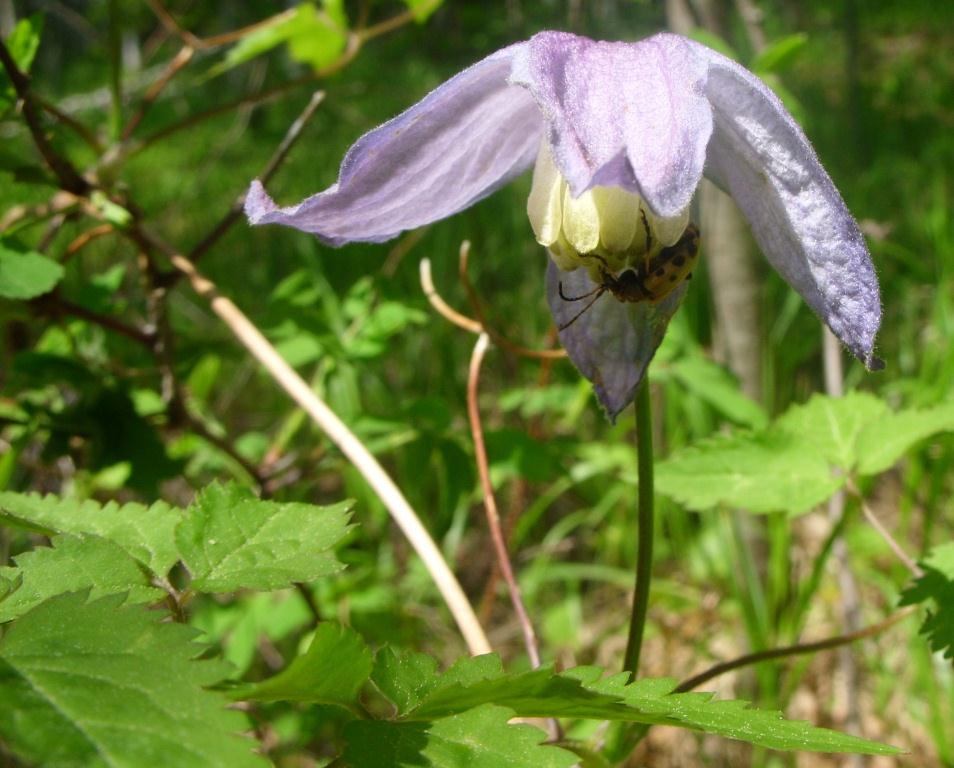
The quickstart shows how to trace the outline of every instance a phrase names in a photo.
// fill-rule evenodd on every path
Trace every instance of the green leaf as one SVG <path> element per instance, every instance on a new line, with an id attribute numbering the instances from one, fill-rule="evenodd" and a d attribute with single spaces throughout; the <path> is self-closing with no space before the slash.
<path id="1" fill-rule="evenodd" d="M 859 436 L 865 427 L 887 416 L 890 412 L 885 402 L 871 394 L 854 391 L 839 397 L 812 396 L 805 404 L 791 408 L 776 421 L 775 428 L 788 434 L 826 459 L 829 464 L 843 471 L 852 471 L 856 462 L 856 444 Z"/>
<path id="2" fill-rule="evenodd" d="M 712 405 L 718 411 L 737 424 L 754 428 L 761 428 L 767 425 L 768 419 L 764 409 L 757 403 L 740 391 L 738 383 L 734 379 L 725 369 L 699 354 L 679 358 L 671 364 L 672 373 L 686 389 Z"/>
<path id="3" fill-rule="evenodd" d="M 13 580 L 8 578 L 1 573 L 0 574 L 0 610 L 3 610 L 2 602 L 6 597 L 14 588 L 17 583 Z"/>
<path id="4" fill-rule="evenodd" d="M 886 415 L 865 427 L 859 435 L 857 443 L 858 473 L 864 475 L 875 475 L 889 469 L 915 444 L 926 438 L 943 431 L 954 431 L 954 400 L 930 409 L 922 410 L 909 409 Z"/>
<path id="5" fill-rule="evenodd" d="M 225 671 L 222 663 L 193 660 L 203 649 L 192 641 L 193 631 L 179 624 L 161 623 L 162 615 L 138 606 L 122 606 L 122 598 L 114 596 L 88 603 L 83 593 L 54 597 L 20 618 L 0 640 L 0 739 L 22 760 L 52 768 L 71 766 L 176 766 L 180 768 L 263 768 L 269 763 L 250 752 L 253 742 L 235 735 L 248 726 L 242 714 L 226 709 L 226 698 L 203 689 L 219 681 Z"/>
<path id="6" fill-rule="evenodd" d="M 399 654 L 387 645 L 376 654 L 372 680 L 378 688 L 396 707 L 398 715 L 403 715 L 417 706 L 427 694 L 439 685 L 439 678 L 436 660 L 424 654 L 409 652 Z"/>
<path id="7" fill-rule="evenodd" d="M 852 392 L 839 399 L 816 395 L 803 405 L 792 407 L 773 424 L 758 432 L 719 435 L 677 452 L 657 465 L 656 485 L 660 492 L 698 512 L 726 505 L 757 513 L 781 511 L 800 515 L 831 496 L 852 474 L 869 475 L 884 471 L 917 442 L 940 431 L 954 430 L 954 401 L 929 409 L 892 412 L 882 400 L 868 393 Z"/>
<path id="8" fill-rule="evenodd" d="M 62 499 L 52 495 L 44 496 L 0 491 L 0 522 L 21 527 L 35 527 L 47 533 L 92 534 L 116 543 L 128 555 L 149 568 L 157 576 L 164 577 L 179 558 L 174 539 L 175 526 L 182 520 L 182 511 L 160 501 L 148 507 L 137 503 L 119 504 L 112 502 L 102 505 L 93 500 L 82 501 Z"/>
<path id="9" fill-rule="evenodd" d="M 347 44 L 348 26 L 343 7 L 339 0 L 326 0 L 320 12 L 313 2 L 301 2 L 292 13 L 283 13 L 275 16 L 267 23 L 256 28 L 236 43 L 227 53 L 224 60 L 210 70 L 208 76 L 214 77 L 255 58 L 282 44 L 288 44 L 290 54 L 295 60 L 308 64 L 317 69 L 333 63 L 340 55 Z"/>
<path id="10" fill-rule="evenodd" d="M 808 35 L 804 33 L 795 33 L 781 38 L 770 43 L 749 63 L 749 69 L 758 74 L 770 72 L 781 72 L 790 66 L 804 49 L 808 41 Z"/>
<path id="11" fill-rule="evenodd" d="M 412 664 L 379 663 L 372 677 L 382 692 L 397 690 L 404 703 L 416 699 L 416 703 L 404 710 L 397 701 L 402 721 L 431 721 L 455 715 L 487 703 L 505 707 L 522 717 L 569 717 L 603 719 L 638 723 L 675 725 L 744 741 L 771 749 L 894 754 L 899 750 L 853 736 L 815 727 L 806 722 L 785 720 L 780 713 L 753 709 L 744 701 L 718 701 L 709 693 L 671 694 L 676 682 L 668 679 L 643 679 L 629 685 L 626 674 L 601 679 L 602 671 L 594 667 L 581 667 L 558 674 L 547 668 L 510 675 L 505 674 L 496 655 L 459 660 L 445 675 L 429 675 L 426 662 L 416 665 L 422 676 L 419 690 L 408 693 Z"/>
<path id="12" fill-rule="evenodd" d="M 405 3 L 417 22 L 425 22 L 442 4 L 444 0 L 404 0 Z"/>
<path id="13" fill-rule="evenodd" d="M 132 222 L 133 217 L 130 211 L 113 201 L 104 193 L 100 190 L 94 190 L 90 197 L 90 202 L 94 210 L 107 222 L 113 225 L 119 229 L 124 229 Z"/>
<path id="14" fill-rule="evenodd" d="M 714 436 L 680 451 L 656 465 L 655 484 L 659 492 L 695 511 L 705 511 L 724 505 L 756 513 L 767 513 L 784 510 L 792 514 L 800 514 L 808 511 L 831 496 L 843 484 L 843 479 L 834 475 L 824 456 L 809 445 L 778 431 Z"/>
<path id="15" fill-rule="evenodd" d="M 901 606 L 918 604 L 931 600 L 935 606 L 935 611 L 929 613 L 921 628 L 921 634 L 926 635 L 933 651 L 943 653 L 944 658 L 954 659 L 954 542 L 949 542 L 932 550 L 928 558 L 921 563 L 923 574 L 909 587 L 903 592 L 899 603 Z"/>
<path id="16" fill-rule="evenodd" d="M 60 281 L 64 274 L 63 266 L 35 251 L 24 251 L 14 248 L 10 243 L 0 240 L 0 296 L 10 299 L 21 300 L 31 299 L 46 293 L 53 289 Z"/>
<path id="17" fill-rule="evenodd" d="M 323 623 L 318 626 L 308 650 L 278 674 L 262 682 L 241 687 L 231 692 L 232 698 L 238 700 L 278 701 L 282 700 L 334 705 L 352 709 L 357 705 L 359 691 L 370 676 L 372 668 L 372 653 L 359 634 L 350 629 L 334 623 Z"/>
<path id="18" fill-rule="evenodd" d="M 279 589 L 339 572 L 343 567 L 330 550 L 348 533 L 351 501 L 323 507 L 299 503 L 280 503 L 258 500 L 246 488 L 214 484 L 207 487 L 194 501 L 176 530 L 176 541 L 183 561 L 193 578 L 192 589 L 213 592 L 228 592 L 244 588 L 257 589 Z"/>
<path id="19" fill-rule="evenodd" d="M 20 577 L 21 583 L 0 605 L 0 623 L 14 619 L 51 597 L 68 592 L 89 590 L 92 598 L 121 593 L 132 603 L 153 602 L 163 598 L 163 591 L 151 585 L 149 575 L 117 545 L 110 541 L 94 536 L 76 536 L 63 535 L 52 538 L 51 547 L 39 547 L 15 557 L 16 568 L 0 568 L 0 572 L 9 578 Z"/>
<path id="20" fill-rule="evenodd" d="M 38 50 L 43 26 L 43 15 L 36 13 L 19 21 L 5 41 L 6 47 L 11 57 L 21 72 L 28 73 Z M 16 101 L 17 97 L 13 86 L 4 70 L 0 67 L 0 114 Z"/>
<path id="21" fill-rule="evenodd" d="M 413 767 L 428 766 L 435 768 L 569 768 L 578 762 L 575 755 L 558 747 L 540 744 L 546 738 L 545 734 L 534 726 L 508 723 L 514 712 L 502 707 L 486 704 L 468 711 L 430 723 L 398 723 L 383 721 L 354 721 L 345 727 L 346 747 L 342 760 L 352 768 Z"/>

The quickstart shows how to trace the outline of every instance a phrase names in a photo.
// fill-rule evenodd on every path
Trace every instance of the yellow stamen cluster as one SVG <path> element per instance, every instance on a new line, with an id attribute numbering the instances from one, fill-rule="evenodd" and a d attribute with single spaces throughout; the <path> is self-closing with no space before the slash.
<path id="1" fill-rule="evenodd" d="M 678 241 L 689 221 L 688 208 L 675 217 L 661 218 L 652 213 L 639 196 L 616 187 L 594 187 L 576 198 L 571 196 L 567 182 L 553 161 L 548 143 L 543 140 L 534 170 L 531 192 L 528 201 L 528 215 L 538 243 L 548 248 L 555 263 L 562 270 L 571 271 L 581 266 L 586 267 L 594 281 L 598 282 L 602 269 L 614 274 L 648 260 L 662 249 Z"/>

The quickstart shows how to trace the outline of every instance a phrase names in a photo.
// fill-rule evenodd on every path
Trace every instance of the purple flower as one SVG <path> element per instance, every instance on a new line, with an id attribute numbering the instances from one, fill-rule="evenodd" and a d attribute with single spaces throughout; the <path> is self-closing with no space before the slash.
<path id="1" fill-rule="evenodd" d="M 607 294 L 576 318 L 588 300 L 570 301 L 629 271 L 638 286 L 673 250 L 687 226 L 690 201 L 703 174 L 731 195 L 747 217 L 759 246 L 773 266 L 845 344 L 869 369 L 878 365 L 872 350 L 881 315 L 877 280 L 860 230 L 798 125 L 769 88 L 746 69 L 706 47 L 676 35 L 660 34 L 637 43 L 598 42 L 566 33 L 545 32 L 494 53 L 450 79 L 404 113 L 361 137 L 345 156 L 337 184 L 292 207 L 278 208 L 256 180 L 249 190 L 245 211 L 253 224 L 282 223 L 313 233 L 332 246 L 352 241 L 382 242 L 408 230 L 452 215 L 482 199 L 536 163 L 528 213 L 537 239 L 551 251 L 546 292 L 562 343 L 613 418 L 630 401 L 686 289 L 682 277 L 666 290 L 644 291 L 646 300 L 620 301 Z"/>

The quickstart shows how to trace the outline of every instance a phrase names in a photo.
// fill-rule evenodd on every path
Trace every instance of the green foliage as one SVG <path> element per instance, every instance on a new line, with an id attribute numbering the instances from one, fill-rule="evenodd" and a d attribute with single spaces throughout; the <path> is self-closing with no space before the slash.
<path id="1" fill-rule="evenodd" d="M 348 25 L 342 0 L 324 0 L 320 11 L 314 2 L 301 2 L 295 7 L 293 12 L 280 14 L 246 34 L 230 49 L 222 62 L 211 69 L 208 76 L 216 76 L 253 59 L 282 44 L 287 45 L 289 53 L 293 59 L 319 70 L 333 63 L 343 52 L 347 43 Z"/>
<path id="2" fill-rule="evenodd" d="M 52 290 L 63 278 L 64 270 L 58 263 L 35 251 L 18 249 L 9 242 L 0 239 L 0 297 L 22 300 L 34 298 Z"/>
<path id="3" fill-rule="evenodd" d="M 900 605 L 913 605 L 931 601 L 934 606 L 934 611 L 929 613 L 921 628 L 921 633 L 927 636 L 932 649 L 943 654 L 945 658 L 954 660 L 954 541 L 935 548 L 921 564 L 924 574 L 916 578 L 915 582 L 902 593 Z"/>
<path id="4" fill-rule="evenodd" d="M 657 465 L 656 486 L 663 493 L 699 512 L 721 505 L 740 508 L 755 513 L 783 511 L 793 515 L 802 514 L 831 496 L 852 477 L 877 474 L 893 466 L 914 444 L 936 433 L 954 430 L 954 403 L 948 402 L 929 409 L 909 409 L 892 412 L 882 400 L 865 393 L 853 392 L 840 399 L 814 395 L 807 404 L 792 408 L 766 429 L 715 436 L 678 452 Z"/>
<path id="5" fill-rule="evenodd" d="M 155 602 L 165 594 L 151 584 L 148 572 L 115 543 L 92 535 L 71 536 L 61 535 L 53 538 L 50 547 L 42 547 L 15 557 L 16 568 L 0 568 L 0 573 L 17 577 L 20 585 L 4 599 L 0 600 L 0 623 L 16 618 L 51 597 L 68 592 L 88 591 L 92 599 L 106 595 L 125 594 L 129 602 Z"/>
<path id="6" fill-rule="evenodd" d="M 5 40 L 5 44 L 12 59 L 21 72 L 29 73 L 39 47 L 45 17 L 38 13 L 19 20 L 10 34 Z M 0 69 L 0 116 L 16 101 L 16 93 L 12 83 L 4 70 Z"/>
<path id="7" fill-rule="evenodd" d="M 224 487 L 213 483 L 199 495 L 176 530 L 176 542 L 184 564 L 192 576 L 192 589 L 210 592 L 228 592 L 243 588 L 260 589 L 277 589 L 336 573 L 343 567 L 329 550 L 340 542 L 349 529 L 348 522 L 351 503 L 319 508 L 307 504 L 266 502 L 256 499 L 248 490 L 235 485 Z"/>
<path id="8" fill-rule="evenodd" d="M 251 753 L 252 743 L 236 734 L 247 727 L 242 715 L 226 709 L 226 698 L 204 689 L 222 679 L 226 669 L 219 662 L 194 660 L 202 649 L 192 641 L 193 631 L 175 624 L 160 623 L 161 616 L 137 606 L 123 606 L 120 596 L 89 601 L 83 593 L 55 597 L 22 616 L 0 640 L 0 736 L 22 759 L 46 766 L 104 765 L 129 766 L 164 765 L 189 766 L 266 766 L 267 762 Z"/>
<path id="9" fill-rule="evenodd" d="M 425 22 L 442 4 L 444 0 L 404 0 L 404 2 L 412 13 L 416 21 L 421 22 Z"/>
<path id="10" fill-rule="evenodd" d="M 370 676 L 372 668 L 372 654 L 362 639 L 356 632 L 336 624 L 324 623 L 319 625 L 306 653 L 298 657 L 285 669 L 275 676 L 262 682 L 236 689 L 231 695 L 238 700 L 256 700 L 269 701 L 284 700 L 336 705 L 351 709 L 357 707 L 359 691 Z"/>
<path id="11" fill-rule="evenodd" d="M 569 768 L 577 763 L 576 756 L 560 748 L 541 744 L 546 735 L 532 726 L 508 724 L 514 713 L 506 708 L 486 704 L 433 722 L 413 722 L 357 721 L 349 724 L 345 731 L 347 746 L 343 756 L 347 764 L 356 768 L 410 767 L 423 765 L 441 768 Z"/>

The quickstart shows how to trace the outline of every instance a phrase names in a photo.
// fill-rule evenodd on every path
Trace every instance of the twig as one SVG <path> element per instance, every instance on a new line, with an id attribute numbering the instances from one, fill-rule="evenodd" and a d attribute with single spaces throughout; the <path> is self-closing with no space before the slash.
<path id="1" fill-rule="evenodd" d="M 82 233 L 72 240 L 67 246 L 64 252 L 62 263 L 69 261 L 73 256 L 91 242 L 96 239 L 114 231 L 113 225 L 108 223 L 102 223 Z"/>
<path id="2" fill-rule="evenodd" d="M 146 347 L 151 349 L 154 342 L 154 335 L 146 331 L 125 324 L 113 316 L 93 311 L 72 302 L 54 293 L 34 299 L 33 305 L 41 312 L 52 314 L 68 314 L 87 321 L 124 336 Z"/>
<path id="3" fill-rule="evenodd" d="M 41 109 L 72 130 L 92 149 L 98 154 L 103 152 L 103 146 L 94 133 L 84 124 L 55 105 L 34 94 L 33 97 L 36 103 Z"/>
<path id="4" fill-rule="evenodd" d="M 170 259 L 176 268 L 184 273 L 195 291 L 209 302 L 212 309 L 246 348 L 266 369 L 273 378 L 331 439 L 358 470 L 379 497 L 424 563 L 454 618 L 471 652 L 476 655 L 490 652 L 491 647 L 464 592 L 431 537 L 399 489 L 370 452 L 278 353 L 262 334 L 230 300 L 220 295 L 213 283 L 201 275 L 190 261 L 170 247 L 142 230 L 130 232 L 136 237 L 162 250 Z"/>
<path id="5" fill-rule="evenodd" d="M 745 655 L 729 661 L 718 664 L 680 683 L 672 692 L 676 693 L 687 692 L 718 676 L 739 668 L 766 661 L 792 656 L 806 654 L 838 647 L 879 634 L 909 616 L 916 610 L 916 606 L 911 606 L 895 613 L 883 621 L 857 631 L 812 642 L 765 650 Z"/>
<path id="6" fill-rule="evenodd" d="M 191 60 L 195 52 L 193 47 L 186 45 L 171 59 L 165 70 L 156 81 L 152 84 L 144 95 L 137 110 L 127 123 L 121 134 L 120 141 L 124 142 L 128 140 L 138 126 L 162 91 L 176 74 Z"/>
<path id="7" fill-rule="evenodd" d="M 57 153 L 47 139 L 40 122 L 35 103 L 29 87 L 29 77 L 20 71 L 6 47 L 4 42 L 0 39 L 0 60 L 22 104 L 22 111 L 36 146 L 46 164 L 59 180 L 62 189 L 80 196 L 87 194 L 92 187 L 66 159 Z"/>
<path id="8" fill-rule="evenodd" d="M 426 257 L 420 260 L 419 270 L 422 289 L 431 306 L 442 316 L 453 324 L 473 334 L 483 333 L 483 326 L 478 322 L 458 312 L 448 305 L 438 293 L 433 283 L 430 260 Z"/>
<path id="9" fill-rule="evenodd" d="M 923 577 L 923 571 L 907 553 L 869 507 L 863 496 L 853 482 L 849 480 L 846 487 L 856 498 L 861 506 L 862 512 L 867 520 L 871 524 L 906 568 L 916 577 Z"/>
<path id="10" fill-rule="evenodd" d="M 480 479 L 488 526 L 495 551 L 498 566 L 508 586 L 514 610 L 523 632 L 525 645 L 532 668 L 536 669 L 541 665 L 536 635 L 524 604 L 519 586 L 514 575 L 500 523 L 500 519 L 490 478 L 489 469 L 478 404 L 478 389 L 481 364 L 489 342 L 489 337 L 481 332 L 474 348 L 470 362 L 467 389 L 467 407 L 477 466 Z"/>
<path id="11" fill-rule="evenodd" d="M 194 49 L 201 50 L 213 48 L 236 41 L 256 30 L 292 18 L 297 12 L 297 8 L 293 8 L 255 23 L 239 29 L 206 38 L 200 38 L 181 26 L 159 0 L 147 0 L 147 4 L 166 29 L 180 39 L 185 45 Z"/>
<path id="12" fill-rule="evenodd" d="M 283 139 L 259 175 L 259 179 L 264 185 L 271 179 L 300 137 L 304 129 L 325 97 L 325 91 L 315 91 L 297 119 L 292 123 Z M 212 229 L 189 253 L 189 259 L 194 262 L 199 260 L 242 216 L 246 193 L 242 192 L 225 215 Z"/>
<path id="13" fill-rule="evenodd" d="M 470 249 L 470 242 L 465 240 L 461 245 L 459 255 L 459 275 L 475 314 L 478 318 L 484 332 L 488 334 L 493 341 L 504 349 L 520 356 L 539 359 L 559 359 L 568 357 L 566 351 L 562 349 L 552 350 L 535 350 L 516 344 L 495 331 L 488 323 L 481 307 L 479 297 L 470 280 L 467 271 Z"/>

